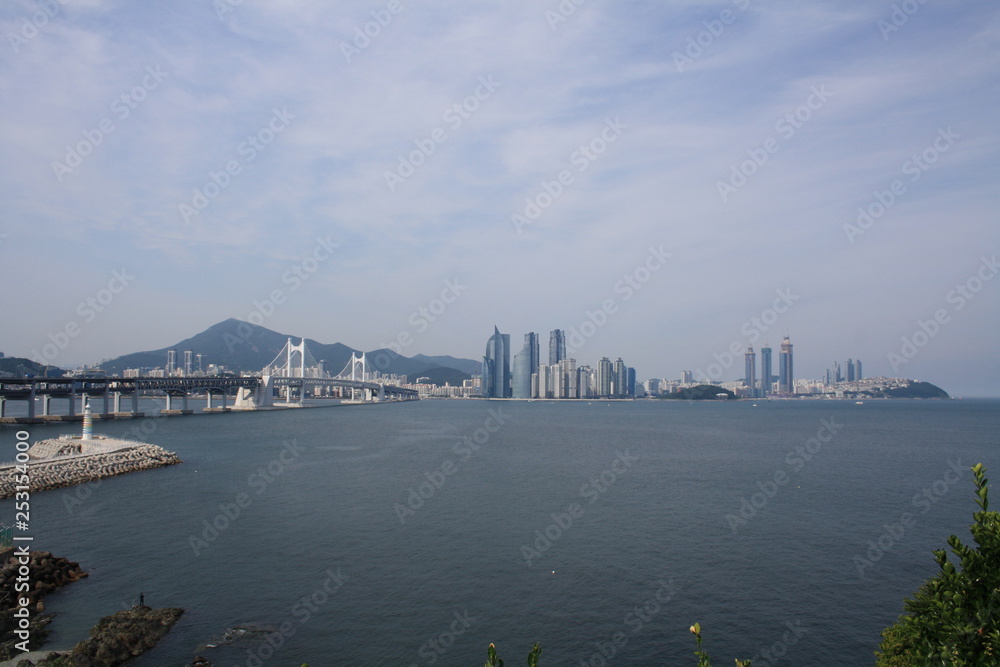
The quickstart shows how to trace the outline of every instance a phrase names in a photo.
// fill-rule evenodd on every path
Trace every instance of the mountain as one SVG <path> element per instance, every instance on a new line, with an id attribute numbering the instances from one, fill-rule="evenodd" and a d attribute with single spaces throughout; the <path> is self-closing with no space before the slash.
<path id="1" fill-rule="evenodd" d="M 111 374 L 121 374 L 125 368 L 149 368 L 162 367 L 166 364 L 167 352 L 172 349 L 177 351 L 177 364 L 182 366 L 184 350 L 191 350 L 195 355 L 202 354 L 203 368 L 210 364 L 222 365 L 232 372 L 258 372 L 275 359 L 290 337 L 295 341 L 299 338 L 231 318 L 210 327 L 202 332 L 168 347 L 125 355 L 103 362 L 101 368 Z M 471 375 L 463 369 L 476 362 L 448 357 L 408 358 L 386 349 L 380 349 L 365 353 L 369 367 L 383 373 L 406 375 L 411 382 L 418 377 L 430 377 L 433 384 L 460 384 Z M 306 339 L 306 348 L 316 361 L 324 360 L 326 370 L 334 374 L 340 372 L 349 362 L 353 353 L 362 353 L 340 343 L 324 344 L 311 339 Z M 460 368 L 453 367 L 450 363 L 461 364 Z"/>
<path id="2" fill-rule="evenodd" d="M 479 373 L 481 369 L 481 361 L 477 361 L 457 358 L 450 356 L 429 356 L 421 354 L 417 354 L 412 357 L 413 359 L 423 361 L 430 364 L 456 369 L 470 375 Z"/>

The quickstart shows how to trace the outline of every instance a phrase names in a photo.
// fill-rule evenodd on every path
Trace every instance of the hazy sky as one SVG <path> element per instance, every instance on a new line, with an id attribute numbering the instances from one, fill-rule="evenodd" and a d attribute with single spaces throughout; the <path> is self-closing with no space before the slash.
<path id="1" fill-rule="evenodd" d="M 644 377 L 679 377 L 681 369 L 725 368 L 729 347 L 778 345 L 787 333 L 795 345 L 796 376 L 818 378 L 834 359 L 862 358 L 866 374 L 928 379 L 956 395 L 1000 395 L 998 242 L 1000 153 L 1000 9 L 994 1 L 664 2 L 565 0 L 319 2 L 303 0 L 9 1 L 0 4 L 0 189 L 0 258 L 4 279 L 0 351 L 66 366 L 172 344 L 228 317 L 249 318 L 277 331 L 368 350 L 401 340 L 400 352 L 480 357 L 496 323 L 519 350 L 524 332 L 560 328 L 582 332 L 574 355 L 582 364 L 620 355 Z M 719 379 L 742 377 L 742 355 Z"/>

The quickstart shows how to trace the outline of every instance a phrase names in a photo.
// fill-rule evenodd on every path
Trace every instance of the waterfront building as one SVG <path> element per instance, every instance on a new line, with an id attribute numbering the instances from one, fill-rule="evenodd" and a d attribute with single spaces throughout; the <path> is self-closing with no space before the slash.
<path id="1" fill-rule="evenodd" d="M 761 387 L 760 398 L 765 397 L 772 392 L 772 384 L 773 380 L 772 369 L 772 349 L 768 343 L 760 350 L 761 369 L 760 371 L 761 377 L 760 381 Z"/>
<path id="2" fill-rule="evenodd" d="M 532 388 L 532 375 L 538 373 L 539 363 L 539 346 L 538 335 L 533 332 L 524 335 L 524 342 L 521 351 L 514 356 L 512 374 L 512 397 L 524 399 L 533 397 Z"/>
<path id="3" fill-rule="evenodd" d="M 686 385 L 693 384 L 693 372 L 689 370 L 683 370 L 682 373 L 681 384 Z"/>
<path id="4" fill-rule="evenodd" d="M 510 347 L 510 334 L 501 334 L 495 325 L 495 332 L 488 341 L 483 361 L 482 384 L 482 395 L 487 398 L 511 398 Z"/>
<path id="5" fill-rule="evenodd" d="M 621 357 L 618 357 L 614 363 L 612 386 L 610 394 L 616 398 L 621 398 L 626 395 L 627 373 L 626 367 Z"/>
<path id="6" fill-rule="evenodd" d="M 604 398 L 612 397 L 612 386 L 613 382 L 612 378 L 613 372 L 612 363 L 607 357 L 603 357 L 598 363 L 595 392 L 597 397 Z"/>
<path id="7" fill-rule="evenodd" d="M 747 397 L 755 397 L 758 395 L 756 389 L 756 355 L 751 345 L 745 354 L 745 376 L 744 381 L 748 392 Z"/>
<path id="8" fill-rule="evenodd" d="M 793 347 L 788 336 L 786 336 L 781 343 L 779 355 L 779 393 L 790 395 L 794 394 L 793 350 Z"/>
<path id="9" fill-rule="evenodd" d="M 557 364 L 567 357 L 565 331 L 557 329 L 550 332 L 549 351 L 549 357 L 548 361 L 549 365 Z"/>

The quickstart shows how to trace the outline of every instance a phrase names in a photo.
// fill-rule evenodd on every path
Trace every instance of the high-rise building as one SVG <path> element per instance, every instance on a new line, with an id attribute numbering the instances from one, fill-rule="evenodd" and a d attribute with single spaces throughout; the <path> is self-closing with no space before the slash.
<path id="1" fill-rule="evenodd" d="M 856 360 L 855 365 L 855 377 L 857 381 L 861 381 L 863 379 L 862 368 L 862 364 L 861 360 Z"/>
<path id="2" fill-rule="evenodd" d="M 613 378 L 613 382 L 611 390 L 611 395 L 617 398 L 621 398 L 626 396 L 627 373 L 627 368 L 620 356 L 614 363 Z"/>
<path id="3" fill-rule="evenodd" d="M 576 360 L 571 358 L 560 360 L 560 383 L 562 386 L 561 398 L 579 398 L 578 387 L 578 375 L 576 365 Z"/>
<path id="4" fill-rule="evenodd" d="M 612 362 L 606 357 L 604 357 L 598 362 L 596 384 L 595 390 L 597 397 L 604 398 L 612 397 L 613 371 Z"/>
<path id="5" fill-rule="evenodd" d="M 513 398 L 527 399 L 532 397 L 532 375 L 538 372 L 539 364 L 539 343 L 537 334 L 533 332 L 524 335 L 524 343 L 520 352 L 514 356 L 512 374 L 512 394 Z"/>
<path id="6" fill-rule="evenodd" d="M 761 362 L 760 397 L 766 397 L 772 390 L 773 375 L 772 374 L 772 349 L 769 344 L 765 344 L 760 351 Z"/>
<path id="7" fill-rule="evenodd" d="M 846 378 L 848 382 L 854 382 L 856 378 L 855 367 L 853 359 L 849 358 L 846 363 L 846 372 L 847 376 Z"/>
<path id="8" fill-rule="evenodd" d="M 483 361 L 482 384 L 482 395 L 487 398 L 511 398 L 510 347 L 510 334 L 501 334 L 495 325 L 495 332 L 488 341 Z"/>
<path id="9" fill-rule="evenodd" d="M 176 368 L 177 351 L 175 349 L 171 349 L 167 351 L 166 374 L 169 378 L 173 374 Z"/>
<path id="10" fill-rule="evenodd" d="M 839 383 L 843 381 L 844 379 L 842 374 L 842 370 L 839 362 L 834 362 L 834 376 L 835 382 Z"/>
<path id="11" fill-rule="evenodd" d="M 631 398 L 636 397 L 636 371 L 634 367 L 628 367 L 627 370 L 626 395 Z"/>
<path id="12" fill-rule="evenodd" d="M 789 337 L 785 336 L 781 344 L 779 355 L 779 393 L 790 395 L 794 394 L 793 350 L 793 346 L 790 342 Z"/>
<path id="13" fill-rule="evenodd" d="M 184 350 L 184 373 L 185 377 L 191 377 L 193 372 L 193 351 L 189 350 Z"/>
<path id="14" fill-rule="evenodd" d="M 756 388 L 756 355 L 753 350 L 752 346 L 749 346 L 745 355 L 745 376 L 744 381 L 747 388 L 749 397 L 756 397 L 758 394 Z"/>
<path id="15" fill-rule="evenodd" d="M 567 357 L 565 334 L 563 330 L 556 329 L 550 332 L 549 351 L 549 365 L 557 364 Z"/>
<path id="16" fill-rule="evenodd" d="M 595 381 L 595 375 L 594 370 L 590 367 L 585 365 L 577 368 L 578 380 L 578 395 L 580 399 L 593 398 L 595 395 L 594 387 Z"/>
<path id="17" fill-rule="evenodd" d="M 689 370 L 683 370 L 682 373 L 682 378 L 681 380 L 682 384 L 693 384 L 693 372 Z"/>

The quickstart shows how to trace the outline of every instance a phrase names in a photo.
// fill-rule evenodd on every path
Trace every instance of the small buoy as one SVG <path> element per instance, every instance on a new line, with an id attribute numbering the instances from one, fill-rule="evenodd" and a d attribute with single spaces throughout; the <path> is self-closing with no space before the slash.
<path id="1" fill-rule="evenodd" d="M 556 572 L 554 569 L 552 572 L 553 576 Z"/>

